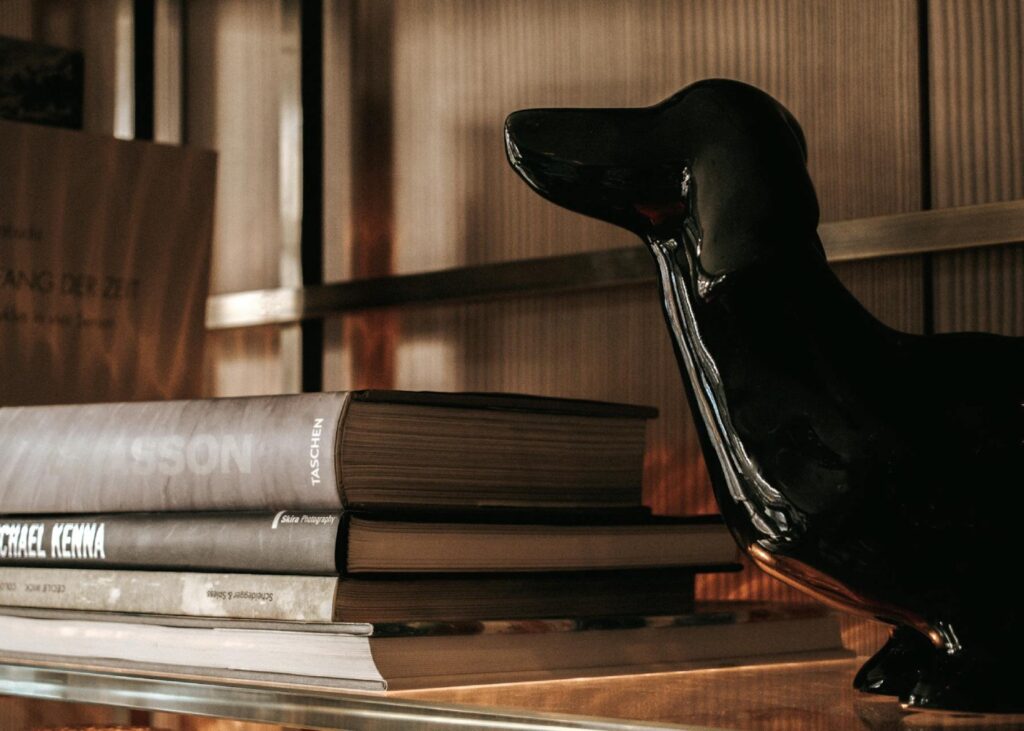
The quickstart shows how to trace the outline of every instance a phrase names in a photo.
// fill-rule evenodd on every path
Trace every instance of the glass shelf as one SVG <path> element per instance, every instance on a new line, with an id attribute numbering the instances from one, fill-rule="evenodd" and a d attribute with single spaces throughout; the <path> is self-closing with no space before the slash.
<path id="1" fill-rule="evenodd" d="M 197 682 L 5 662 L 0 664 L 0 694 L 45 700 L 54 700 L 214 717 L 311 729 L 349 729 L 353 731 L 398 731 L 402 729 L 494 729 L 528 731 L 583 728 L 611 731 L 663 728 L 697 728 L 674 725 L 654 725 L 636 722 L 474 707 L 396 698 L 387 695 L 351 692 L 310 692 L 263 686 L 250 686 L 207 681 Z"/>

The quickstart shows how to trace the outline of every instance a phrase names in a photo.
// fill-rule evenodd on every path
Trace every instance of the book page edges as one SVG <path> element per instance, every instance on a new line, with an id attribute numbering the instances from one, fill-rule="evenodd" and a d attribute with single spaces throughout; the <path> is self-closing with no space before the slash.
<path id="1" fill-rule="evenodd" d="M 333 450 L 334 462 L 334 474 L 339 504 L 343 511 L 348 507 L 344 486 L 344 475 L 342 457 L 343 436 L 347 423 L 347 418 L 352 398 L 352 391 L 344 392 L 344 397 L 338 413 L 338 421 L 335 429 Z"/>

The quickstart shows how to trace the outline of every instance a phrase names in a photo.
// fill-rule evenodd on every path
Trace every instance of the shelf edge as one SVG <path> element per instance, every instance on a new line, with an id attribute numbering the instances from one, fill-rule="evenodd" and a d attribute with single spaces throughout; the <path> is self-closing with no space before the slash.
<path id="1" fill-rule="evenodd" d="M 298 288 L 265 289 L 213 295 L 207 301 L 206 327 L 211 330 L 289 324 L 367 309 L 413 304 L 462 302 L 518 296 L 529 296 L 655 283 L 655 269 L 645 248 L 639 245 L 584 253 L 529 259 L 429 272 L 349 281 Z M 824 223 L 818 230 L 830 262 L 840 262 L 921 254 L 1024 242 L 1024 200 L 1003 202 Z"/>

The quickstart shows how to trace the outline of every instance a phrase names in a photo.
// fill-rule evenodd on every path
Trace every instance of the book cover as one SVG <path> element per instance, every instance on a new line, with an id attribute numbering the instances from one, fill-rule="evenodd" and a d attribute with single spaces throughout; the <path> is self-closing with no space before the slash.
<path id="1" fill-rule="evenodd" d="M 487 573 L 610 570 L 684 567 L 692 571 L 726 571 L 737 568 L 738 549 L 718 515 L 657 519 L 642 511 L 523 511 L 457 512 L 420 514 L 282 510 L 277 512 L 135 513 L 0 518 L 0 566 L 174 570 L 276 574 Z"/>
<path id="2" fill-rule="evenodd" d="M 284 505 L 309 511 L 390 505 L 430 507 L 639 507 L 647 410 L 628 406 L 502 395 L 422 394 L 382 398 L 372 392 L 336 393 L 0 408 L 0 503 L 9 514 L 230 510 L 275 510 Z M 26 301 L 21 323 L 7 326 L 12 339 L 38 334 L 25 312 L 60 296 L 19 290 L 13 295 Z M 200 359 L 166 353 L 167 361 L 139 375 L 171 374 L 166 362 L 177 363 L 182 378 Z M 0 377 L 9 368 L 12 385 L 27 381 L 32 370 L 24 356 L 0 364 Z M 81 358 L 60 367 L 75 371 L 74 378 L 105 381 Z M 139 356 L 139 368 L 161 348 L 170 323 L 161 328 L 158 348 Z M 118 349 L 132 345 L 132 333 L 113 338 Z M 176 322 L 183 342 L 198 335 Z M 116 305 L 128 319 L 128 300 Z M 179 269 L 167 263 L 160 277 Z M 158 297 L 140 286 L 136 295 Z M 132 311 L 139 327 L 146 318 Z"/>
<path id="3" fill-rule="evenodd" d="M 79 666 L 181 676 L 231 679 L 309 687 L 372 687 L 390 689 L 684 669 L 851 656 L 843 649 L 836 617 L 818 608 L 724 606 L 703 608 L 689 615 L 637 616 L 617 621 L 574 619 L 456 623 L 430 623 L 374 628 L 372 633 L 317 632 L 229 627 L 180 627 L 138 623 L 91 621 L 87 617 L 52 619 L 0 614 L 0 656 Z"/>

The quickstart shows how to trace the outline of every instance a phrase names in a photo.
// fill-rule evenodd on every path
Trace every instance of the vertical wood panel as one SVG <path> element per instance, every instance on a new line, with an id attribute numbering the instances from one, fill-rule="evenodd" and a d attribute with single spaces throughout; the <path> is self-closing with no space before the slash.
<path id="1" fill-rule="evenodd" d="M 353 75 L 351 69 L 355 50 L 352 46 L 356 34 L 354 0 L 329 0 L 324 6 L 324 170 L 324 277 L 327 282 L 344 280 L 352 277 L 353 228 L 355 224 L 353 215 L 354 189 L 352 171 L 352 157 Z M 333 327 L 327 326 L 324 335 L 323 371 L 327 383 L 352 383 L 352 363 L 351 352 L 340 324 Z"/>
<path id="2" fill-rule="evenodd" d="M 205 390 L 209 396 L 236 396 L 279 393 L 285 380 L 281 355 L 281 329 L 273 326 L 246 329 L 208 332 L 205 345 L 206 375 Z"/>
<path id="3" fill-rule="evenodd" d="M 83 114 L 83 128 L 87 131 L 129 139 L 134 136 L 133 21 L 131 0 L 97 0 L 86 3 L 73 0 L 36 0 L 34 36 L 37 40 L 82 51 L 85 58 L 85 92 Z"/>
<path id="4" fill-rule="evenodd" d="M 78 727 L 127 726 L 130 722 L 130 710 L 111 707 L 29 699 L 0 697 L 0 731 L 24 731 L 28 729 L 51 727 L 55 728 L 68 727 Z"/>
<path id="5" fill-rule="evenodd" d="M 1024 198 L 1024 33 L 1024 8 L 1018 0 L 979 0 L 975 2 L 954 1 L 929 3 L 933 181 L 936 208 Z M 937 331 L 982 330 L 1024 336 L 1024 247 L 1014 246 L 937 255 L 934 264 L 935 320 Z"/>
<path id="6" fill-rule="evenodd" d="M 924 289 L 922 256 L 910 256 L 873 260 L 837 263 L 832 266 L 846 287 L 878 318 L 887 324 L 901 330 L 920 333 L 924 328 Z"/>
<path id="7" fill-rule="evenodd" d="M 294 40 L 287 37 L 282 0 L 221 0 L 209 3 L 190 3 L 187 10 L 186 59 L 185 139 L 189 143 L 218 151 L 218 179 L 211 284 L 212 293 L 281 286 L 283 269 L 293 274 L 294 266 L 283 260 L 284 240 L 298 241 L 297 219 L 284 217 L 283 183 L 282 132 L 285 96 L 296 89 L 294 80 L 286 76 L 297 67 Z M 286 357 L 295 358 L 296 338 L 271 327 L 230 333 L 211 333 L 208 337 L 208 385 L 212 396 L 278 392 L 293 384 L 296 367 L 283 364 Z"/>
<path id="8" fill-rule="evenodd" d="M 32 38 L 34 19 L 33 0 L 0 0 L 0 35 L 28 40 Z"/>
<path id="9" fill-rule="evenodd" d="M 621 230 L 554 207 L 526 189 L 506 165 L 502 141 L 502 121 L 511 110 L 531 106 L 646 105 L 660 100 L 687 84 L 707 76 L 727 76 L 759 85 L 789 106 L 808 131 L 811 170 L 820 194 L 824 221 L 917 209 L 920 194 L 917 125 L 916 29 L 913 9 L 884 3 L 710 2 L 591 0 L 582 3 L 530 0 L 496 3 L 466 3 L 458 0 L 396 1 L 394 69 L 395 269 L 401 272 L 610 247 L 630 240 Z"/>
<path id="10" fill-rule="evenodd" d="M 184 89 L 183 66 L 183 0 L 156 0 L 154 10 L 154 141 L 179 145 L 183 139 L 183 95 Z"/>
<path id="11" fill-rule="evenodd" d="M 354 277 L 384 276 L 394 273 L 394 209 L 395 137 L 393 117 L 398 100 L 393 87 L 393 68 L 396 39 L 392 37 L 394 22 L 393 3 L 376 0 L 356 0 L 352 6 L 352 22 L 350 39 L 351 63 L 351 167 L 353 180 L 351 210 L 351 271 Z M 351 367 L 354 378 L 368 387 L 393 388 L 395 381 L 396 320 L 388 312 L 374 311 L 347 318 L 345 338 L 351 353 Z"/>
<path id="12" fill-rule="evenodd" d="M 211 289 L 213 293 L 278 286 L 280 282 L 280 245 L 282 233 L 280 179 L 280 143 L 282 70 L 281 3 L 277 0 L 224 0 L 213 3 L 193 3 L 188 8 L 187 72 L 188 86 L 186 138 L 188 143 L 217 150 L 219 161 L 216 222 Z"/>
<path id="13" fill-rule="evenodd" d="M 353 75 L 350 67 L 354 52 L 352 41 L 356 30 L 353 26 L 353 0 L 329 0 L 324 5 L 324 209 L 324 281 L 338 281 L 350 278 L 352 270 L 352 208 L 354 193 L 352 183 L 352 92 Z"/>

